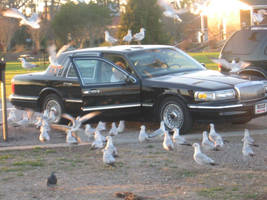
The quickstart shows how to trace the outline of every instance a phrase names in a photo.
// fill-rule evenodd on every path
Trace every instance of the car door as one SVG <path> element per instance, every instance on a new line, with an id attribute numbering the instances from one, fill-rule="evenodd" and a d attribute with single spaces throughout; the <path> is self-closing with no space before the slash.
<path id="1" fill-rule="evenodd" d="M 117 66 L 105 59 L 98 57 L 72 57 L 72 62 L 74 67 L 77 72 L 81 84 L 82 92 L 82 99 L 83 101 L 82 110 L 86 112 L 95 111 L 101 111 L 102 114 L 107 115 L 113 116 L 122 115 L 127 115 L 140 112 L 141 103 L 140 98 L 140 84 L 139 80 Z"/>

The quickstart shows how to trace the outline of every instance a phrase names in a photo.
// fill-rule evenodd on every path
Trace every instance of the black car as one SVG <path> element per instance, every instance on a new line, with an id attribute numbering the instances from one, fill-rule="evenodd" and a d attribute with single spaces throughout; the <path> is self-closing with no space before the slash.
<path id="1" fill-rule="evenodd" d="M 265 84 L 260 81 L 250 81 L 224 75 L 217 71 L 208 70 L 202 65 L 182 51 L 172 46 L 150 45 L 126 45 L 122 46 L 102 47 L 69 51 L 62 54 L 57 60 L 62 66 L 49 66 L 46 71 L 15 76 L 12 81 L 13 94 L 9 97 L 12 104 L 23 109 L 30 108 L 39 111 L 55 108 L 57 113 L 57 122 L 63 112 L 78 114 L 84 112 L 101 111 L 100 118 L 122 119 L 131 118 L 137 120 L 145 119 L 151 121 L 158 121 L 163 120 L 169 129 L 176 127 L 185 132 L 191 128 L 193 120 L 228 120 L 239 123 L 245 123 L 251 119 L 267 113 L 267 93 Z"/>
<path id="2" fill-rule="evenodd" d="M 267 25 L 262 25 L 260 26 L 252 26 L 238 31 L 233 34 L 225 44 L 220 53 L 219 57 L 228 61 L 229 62 L 236 61 L 234 62 L 244 61 L 250 64 L 244 68 L 242 68 L 236 73 L 244 78 L 255 79 L 267 79 Z M 230 70 L 223 67 L 224 66 L 219 66 L 219 69 L 224 73 L 226 73 Z"/>

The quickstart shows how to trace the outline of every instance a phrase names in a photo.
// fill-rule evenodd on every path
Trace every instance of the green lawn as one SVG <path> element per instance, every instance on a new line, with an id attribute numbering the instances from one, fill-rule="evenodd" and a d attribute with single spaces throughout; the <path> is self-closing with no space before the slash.
<path id="1" fill-rule="evenodd" d="M 8 97 L 11 93 L 11 80 L 14 75 L 28 73 L 45 70 L 47 66 L 44 66 L 43 63 L 41 63 L 35 62 L 41 66 L 30 70 L 23 69 L 21 66 L 20 62 L 7 62 L 6 69 L 6 96 Z M 205 52 L 201 53 L 190 53 L 188 54 L 197 60 L 201 63 L 204 63 L 208 69 L 217 70 L 217 64 L 213 63 L 209 58 L 214 57 L 212 58 L 217 58 L 219 54 L 219 52 Z M 1 92 L 1 88 L 0 90 Z"/>

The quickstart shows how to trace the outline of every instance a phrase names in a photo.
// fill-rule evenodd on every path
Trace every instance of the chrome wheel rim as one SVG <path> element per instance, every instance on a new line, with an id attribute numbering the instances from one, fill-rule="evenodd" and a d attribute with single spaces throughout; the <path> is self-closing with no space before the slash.
<path id="1" fill-rule="evenodd" d="M 54 100 L 49 100 L 46 105 L 46 108 L 45 109 L 49 111 L 47 112 L 49 112 L 53 110 L 55 111 L 55 117 L 56 117 L 54 121 L 52 122 L 57 123 L 59 122 L 61 118 L 62 112 L 61 106 L 58 101 Z"/>
<path id="2" fill-rule="evenodd" d="M 184 117 L 182 109 L 177 105 L 175 104 L 168 104 L 164 109 L 162 113 L 164 124 L 165 122 L 166 127 L 168 127 L 170 129 L 177 128 L 181 128 L 183 124 L 184 120 Z"/>

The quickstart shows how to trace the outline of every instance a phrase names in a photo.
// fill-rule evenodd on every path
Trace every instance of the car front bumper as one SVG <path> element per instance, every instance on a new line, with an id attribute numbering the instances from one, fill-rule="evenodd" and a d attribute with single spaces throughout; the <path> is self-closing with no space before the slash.
<path id="1" fill-rule="evenodd" d="M 190 113 L 191 113 L 193 118 L 199 120 L 223 120 L 235 122 L 235 121 L 239 121 L 243 119 L 255 118 L 260 116 L 267 115 L 267 99 L 262 100 L 250 102 L 243 103 L 229 104 L 211 105 L 207 103 L 203 104 L 188 104 L 188 106 Z M 257 109 L 258 113 L 256 113 L 256 106 L 261 107 L 265 106 L 265 108 L 259 109 Z"/>

